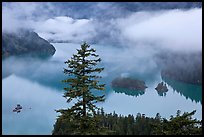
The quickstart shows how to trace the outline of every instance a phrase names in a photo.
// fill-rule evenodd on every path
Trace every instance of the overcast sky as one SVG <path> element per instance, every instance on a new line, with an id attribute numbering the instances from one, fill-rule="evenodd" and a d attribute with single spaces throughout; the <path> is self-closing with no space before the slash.
<path id="1" fill-rule="evenodd" d="M 136 45 L 149 46 L 154 46 L 154 48 L 177 50 L 181 51 L 185 50 L 190 51 L 194 51 L 201 50 L 202 46 L 202 8 L 196 7 L 197 8 L 178 9 L 176 8 L 171 10 L 167 9 L 149 10 L 134 10 L 126 8 L 125 6 L 131 3 L 124 4 L 124 5 L 112 3 L 59 3 L 22 3 L 18 2 L 18 3 L 12 2 L 14 3 L 3 3 L 2 8 L 2 32 L 17 32 L 19 28 L 32 29 L 45 39 L 61 40 L 73 42 L 91 41 L 104 44 L 112 41 L 117 42 L 128 47 L 131 47 Z M 148 6 L 151 7 L 150 3 Z M 81 14 L 84 16 L 79 16 Z"/>

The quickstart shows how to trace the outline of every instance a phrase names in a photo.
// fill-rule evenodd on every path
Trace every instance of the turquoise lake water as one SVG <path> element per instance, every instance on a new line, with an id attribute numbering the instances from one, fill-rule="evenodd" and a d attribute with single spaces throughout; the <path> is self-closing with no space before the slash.
<path id="1" fill-rule="evenodd" d="M 170 115 L 176 115 L 176 110 L 186 111 L 190 112 L 196 110 L 195 118 L 202 119 L 202 86 L 192 85 L 164 78 L 161 78 L 160 71 L 155 62 L 153 61 L 152 54 L 145 54 L 146 52 L 153 53 L 155 52 L 148 49 L 143 50 L 137 49 L 119 48 L 112 46 L 92 45 L 96 49 L 102 60 L 101 64 L 98 65 L 105 67 L 104 72 L 100 75 L 102 76 L 101 83 L 106 83 L 106 88 L 105 93 L 106 97 L 106 101 L 97 105 L 104 108 L 105 112 L 110 113 L 114 111 L 119 114 L 126 115 L 131 114 L 136 115 L 140 113 L 150 117 L 155 117 L 157 113 L 160 113 L 161 117 L 170 118 Z M 63 74 L 64 62 L 72 56 L 72 54 L 76 52 L 76 48 L 80 48 L 80 44 L 69 43 L 54 43 L 56 50 L 55 55 L 48 60 L 17 58 L 10 58 L 2 61 L 3 68 L 2 87 L 2 134 L 51 134 L 55 122 L 58 115 L 54 110 L 68 107 L 72 104 L 67 104 L 65 98 L 62 97 L 64 84 L 60 82 L 60 81 L 68 77 Z M 144 92 L 125 89 L 123 88 L 111 88 L 111 81 L 118 77 L 129 77 L 136 79 L 144 80 L 148 88 Z M 160 81 L 166 82 L 168 90 L 165 94 L 158 93 L 155 88 Z M 20 113 L 11 112 L 18 102 L 23 108 Z"/>

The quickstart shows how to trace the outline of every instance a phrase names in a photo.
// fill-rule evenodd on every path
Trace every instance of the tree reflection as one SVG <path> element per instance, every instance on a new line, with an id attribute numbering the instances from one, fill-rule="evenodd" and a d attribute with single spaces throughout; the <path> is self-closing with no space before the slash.
<path id="1" fill-rule="evenodd" d="M 163 92 L 157 91 L 158 95 L 161 96 L 166 96 L 166 92 Z"/>
<path id="2" fill-rule="evenodd" d="M 188 98 L 192 101 L 196 101 L 194 102 L 199 103 L 199 101 L 202 105 L 202 86 L 195 85 L 193 84 L 189 84 L 174 80 L 163 77 L 162 76 L 162 80 L 167 83 L 167 84 L 173 88 L 173 91 L 175 91 L 180 94 L 180 95 L 185 97 L 187 100 Z"/>
<path id="3" fill-rule="evenodd" d="M 138 90 L 132 90 L 124 88 L 120 88 L 116 87 L 118 88 L 114 87 L 112 89 L 117 93 L 123 93 L 130 96 L 134 96 L 137 97 L 144 94 L 145 92 L 146 91 Z"/>

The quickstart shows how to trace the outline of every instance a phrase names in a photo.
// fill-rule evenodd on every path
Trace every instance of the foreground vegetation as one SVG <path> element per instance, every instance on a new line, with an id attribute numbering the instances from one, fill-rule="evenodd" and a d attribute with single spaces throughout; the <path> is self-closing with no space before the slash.
<path id="1" fill-rule="evenodd" d="M 81 45 L 81 49 L 77 49 L 77 54 L 74 54 L 72 58 L 64 63 L 67 64 L 67 68 L 64 69 L 64 73 L 69 75 L 68 79 L 62 81 L 68 85 L 64 89 L 65 91 L 64 96 L 67 100 L 68 103 L 72 102 L 74 104 L 70 107 L 71 108 L 56 110 L 62 114 L 58 118 L 54 126 L 53 135 L 198 135 L 202 134 L 202 125 L 201 121 L 192 118 L 196 111 L 189 112 L 184 112 L 181 116 L 180 111 L 177 111 L 177 115 L 175 117 L 171 116 L 169 120 L 163 118 L 157 113 L 155 118 L 146 117 L 145 114 L 138 113 L 137 116 L 130 115 L 126 116 L 119 115 L 114 112 L 109 114 L 106 113 L 101 109 L 96 106 L 96 102 L 101 102 L 105 100 L 104 95 L 98 96 L 94 95 L 91 91 L 100 91 L 104 90 L 105 84 L 99 84 L 99 78 L 102 78 L 96 74 L 102 72 L 104 68 L 96 68 L 97 65 L 101 60 L 97 54 L 95 54 L 96 50 L 90 47 L 86 42 Z"/>
<path id="2" fill-rule="evenodd" d="M 191 118 L 195 114 L 195 110 L 189 113 L 185 111 L 181 116 L 178 109 L 177 114 L 177 115 L 173 117 L 173 116 L 168 120 L 165 118 L 161 118 L 158 112 L 155 117 L 146 117 L 143 113 L 142 116 L 139 112 L 136 116 L 131 115 L 125 116 L 119 115 L 115 113 L 105 114 L 103 111 L 99 113 L 94 117 L 89 119 L 89 123 L 90 122 L 98 121 L 99 122 L 94 124 L 95 127 L 91 130 L 87 130 L 85 134 L 96 135 L 202 135 L 202 125 L 201 121 Z M 57 121 L 54 127 L 53 134 L 54 135 L 74 135 L 81 134 L 80 132 L 76 132 L 74 131 L 78 131 L 79 123 L 79 119 L 72 120 L 69 116 L 67 117 L 60 117 Z"/>

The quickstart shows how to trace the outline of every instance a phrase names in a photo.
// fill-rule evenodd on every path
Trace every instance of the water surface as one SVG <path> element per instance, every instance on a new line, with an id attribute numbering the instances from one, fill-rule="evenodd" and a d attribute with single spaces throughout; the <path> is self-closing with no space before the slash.
<path id="1" fill-rule="evenodd" d="M 106 83 L 106 91 L 105 89 L 106 98 L 105 102 L 97 104 L 104 108 L 105 112 L 110 113 L 114 111 L 119 114 L 125 115 L 141 113 L 154 118 L 159 111 L 161 117 L 170 118 L 170 115 L 175 115 L 178 108 L 182 112 L 196 110 L 195 118 L 202 119 L 202 87 L 200 86 L 188 84 L 163 78 L 161 78 L 159 68 L 153 60 L 150 55 L 146 54 L 144 55 L 144 50 L 136 49 L 128 49 L 118 48 L 113 45 L 93 45 L 102 59 L 102 62 L 98 65 L 106 68 L 102 74 L 101 83 Z M 56 118 L 58 114 L 54 110 L 71 106 L 66 103 L 66 99 L 62 97 L 64 84 L 60 81 L 68 77 L 63 74 L 63 67 L 67 67 L 63 62 L 71 57 L 73 53 L 76 53 L 76 48 L 80 48 L 80 44 L 75 44 L 71 43 L 67 44 L 63 43 L 55 43 L 56 52 L 54 56 L 47 60 L 43 60 L 31 58 L 31 59 L 22 58 L 18 59 L 14 57 L 2 61 L 3 66 L 2 71 L 3 76 L 2 80 L 2 128 L 3 134 L 51 134 Z M 144 92 L 125 89 L 126 88 L 111 88 L 111 81 L 118 77 L 131 77 L 129 78 L 144 80 L 148 88 Z M 155 88 L 160 81 L 164 81 L 169 89 L 167 93 L 163 94 L 158 93 Z M 19 114 L 12 112 L 13 108 L 19 103 L 23 106 L 23 110 Z M 146 49 L 147 51 L 151 49 Z"/>

